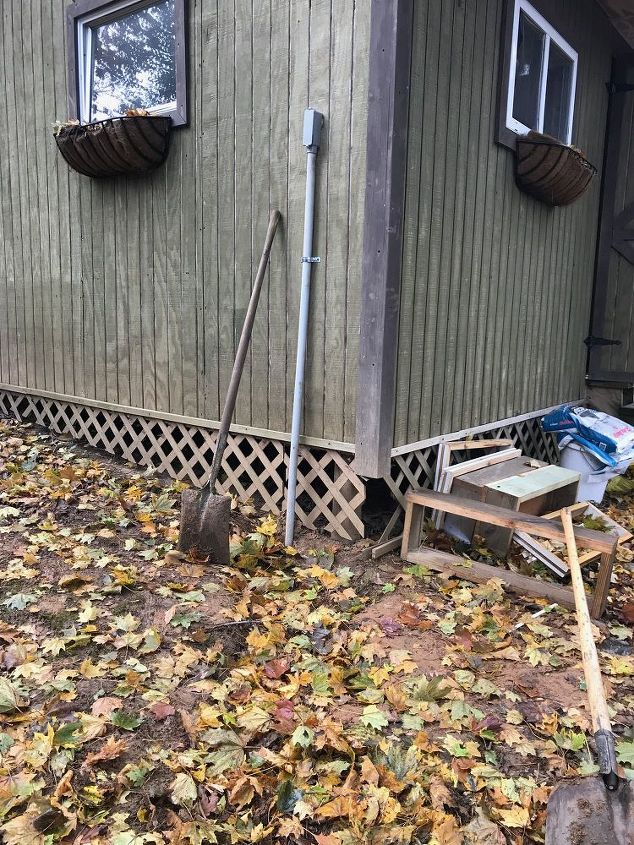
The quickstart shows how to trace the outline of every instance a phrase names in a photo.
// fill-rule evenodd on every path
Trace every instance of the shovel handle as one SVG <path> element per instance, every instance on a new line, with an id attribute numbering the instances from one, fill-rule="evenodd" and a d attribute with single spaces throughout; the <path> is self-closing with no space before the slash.
<path id="1" fill-rule="evenodd" d="M 272 246 L 281 216 L 279 210 L 272 210 L 270 214 L 266 239 L 254 282 L 246 315 L 244 321 L 221 420 L 210 474 L 205 486 L 208 493 L 212 491 L 219 474 L 222 458 L 226 445 L 244 365 L 250 341 L 258 303 L 268 264 Z"/>
<path id="2" fill-rule="evenodd" d="M 606 782 L 609 788 L 614 789 L 616 774 L 616 764 L 611 724 L 601 674 L 597 651 L 592 632 L 592 624 L 588 608 L 576 543 L 570 508 L 562 509 L 561 517 L 568 553 L 568 562 L 574 596 L 583 667 L 594 734 L 596 739 L 601 771 L 606 777 Z"/>

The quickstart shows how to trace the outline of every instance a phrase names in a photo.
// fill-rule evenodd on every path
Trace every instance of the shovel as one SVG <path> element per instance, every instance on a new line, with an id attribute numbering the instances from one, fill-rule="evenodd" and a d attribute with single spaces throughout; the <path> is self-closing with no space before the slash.
<path id="1" fill-rule="evenodd" d="M 213 460 L 209 476 L 203 488 L 199 490 L 189 488 L 183 491 L 181 498 L 181 516 L 178 549 L 198 560 L 225 566 L 229 564 L 229 525 L 231 500 L 229 496 L 212 494 L 218 477 L 227 440 L 245 360 L 249 345 L 260 293 L 262 288 L 273 242 L 281 216 L 279 211 L 273 210 L 270 215 L 266 240 L 258 268 L 242 330 L 219 428 Z"/>
<path id="2" fill-rule="evenodd" d="M 565 509 L 562 513 L 562 522 L 565 533 L 571 579 L 574 595 L 583 666 L 601 777 L 588 777 L 561 785 L 552 794 L 548 803 L 545 842 L 549 845 L 634 845 L 634 785 L 619 778 L 612 731 L 591 624 L 577 551 L 570 509 Z"/>

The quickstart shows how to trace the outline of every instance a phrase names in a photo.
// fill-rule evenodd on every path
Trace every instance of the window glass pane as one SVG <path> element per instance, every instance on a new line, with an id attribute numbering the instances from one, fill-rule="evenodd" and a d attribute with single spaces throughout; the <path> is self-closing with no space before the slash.
<path id="1" fill-rule="evenodd" d="M 174 0 L 160 0 L 108 23 L 92 28 L 92 52 L 90 120 L 99 120 L 123 114 L 130 108 L 148 109 L 176 101 L 175 49 L 176 45 Z"/>
<path id="2" fill-rule="evenodd" d="M 543 132 L 563 141 L 568 141 L 568 124 L 573 74 L 573 61 L 558 47 L 551 41 L 550 47 Z"/>
<path id="3" fill-rule="evenodd" d="M 538 118 L 539 112 L 540 86 L 544 46 L 544 34 L 524 13 L 520 11 L 519 27 L 517 45 L 517 56 L 513 108 L 513 118 L 532 129 L 537 129 L 539 124 Z"/>

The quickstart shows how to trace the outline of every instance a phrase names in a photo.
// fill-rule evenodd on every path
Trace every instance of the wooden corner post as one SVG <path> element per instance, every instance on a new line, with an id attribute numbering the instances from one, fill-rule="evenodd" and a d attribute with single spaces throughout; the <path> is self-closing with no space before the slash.
<path id="1" fill-rule="evenodd" d="M 361 476 L 377 478 L 389 474 L 393 434 L 403 231 L 413 7 L 414 0 L 372 0 L 368 101 L 367 156 L 358 379 L 356 420 L 356 444 L 355 471 Z"/>

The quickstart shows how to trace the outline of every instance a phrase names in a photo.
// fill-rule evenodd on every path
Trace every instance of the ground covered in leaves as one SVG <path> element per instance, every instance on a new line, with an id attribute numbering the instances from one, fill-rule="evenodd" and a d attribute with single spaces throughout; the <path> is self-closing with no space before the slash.
<path id="1" fill-rule="evenodd" d="M 540 606 L 505 595 L 498 581 L 479 586 L 440 577 L 392 557 L 368 562 L 361 547 L 333 549 L 326 537 L 303 537 L 297 553 L 281 547 L 275 520 L 245 508 L 234 511 L 233 567 L 222 570 L 180 557 L 174 550 L 178 527 L 179 487 L 33 428 L 2 421 L 0 431 L 0 824 L 4 845 L 290 842 L 299 845 L 351 845 L 392 843 L 499 845 L 542 841 L 547 797 L 558 780 L 595 770 L 573 615 L 557 608 L 537 619 L 531 616 Z M 634 619 L 634 553 L 629 545 L 620 550 L 608 613 L 598 628 L 602 662 L 624 774 L 634 774 L 634 663 L 631 626 Z M 634 524 L 634 500 L 623 498 L 609 512 L 627 526 Z"/>

